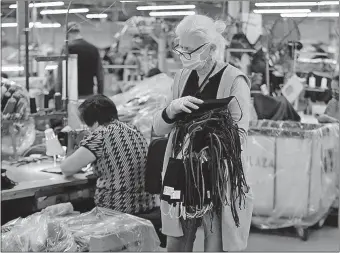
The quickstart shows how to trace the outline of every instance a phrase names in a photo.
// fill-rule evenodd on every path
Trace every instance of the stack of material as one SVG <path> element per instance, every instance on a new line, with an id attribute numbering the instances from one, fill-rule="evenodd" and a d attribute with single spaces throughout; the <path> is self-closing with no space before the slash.
<path id="1" fill-rule="evenodd" d="M 173 82 L 173 79 L 164 74 L 160 74 L 150 78 L 149 78 L 141 82 L 127 92 L 116 95 L 111 98 L 116 105 L 118 110 L 120 120 L 137 126 L 147 139 L 149 141 L 151 137 L 153 116 L 161 108 L 165 106 L 167 97 L 171 94 L 171 86 Z"/>
<path id="2" fill-rule="evenodd" d="M 1 126 L 2 155 L 22 154 L 26 150 L 34 143 L 35 137 L 35 129 L 34 120 L 29 117 L 30 111 L 29 96 L 27 90 L 23 87 L 9 80 L 2 78 L 1 81 L 1 117 L 2 121 Z"/>
<path id="3" fill-rule="evenodd" d="M 25 251 L 42 252 L 46 251 L 53 252 L 62 252 L 91 251 L 96 252 L 111 251 L 125 251 L 129 252 L 140 251 L 147 252 L 154 251 L 158 251 L 160 242 L 151 222 L 126 214 L 116 212 L 106 209 L 100 208 L 96 208 L 87 213 L 81 214 L 73 211 L 73 206 L 69 203 L 52 206 L 47 208 L 41 212 L 34 214 L 24 219 L 20 218 L 10 222 L 2 226 L 2 251 L 7 252 L 18 252 Z"/>

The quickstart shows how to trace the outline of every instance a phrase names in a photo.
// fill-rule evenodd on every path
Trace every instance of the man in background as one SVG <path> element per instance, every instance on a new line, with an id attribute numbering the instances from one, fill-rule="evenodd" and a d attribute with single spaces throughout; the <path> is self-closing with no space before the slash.
<path id="1" fill-rule="evenodd" d="M 317 118 L 320 124 L 321 123 L 339 123 L 340 119 L 339 100 L 339 75 L 336 75 L 333 79 L 331 84 L 332 92 L 332 98 L 327 105 L 326 109 L 324 114 L 318 116 Z"/>
<path id="2" fill-rule="evenodd" d="M 87 97 L 94 94 L 94 93 L 103 94 L 104 82 L 104 75 L 102 63 L 100 55 L 98 49 L 93 45 L 82 38 L 80 26 L 74 22 L 68 24 L 68 51 L 70 55 L 73 54 L 77 55 L 78 59 L 78 96 L 81 98 Z M 58 71 L 58 80 L 56 89 L 57 93 L 62 91 L 62 65 L 60 64 Z M 94 92 L 95 83 L 94 82 L 94 76 L 96 79 L 97 92 Z M 65 46 L 62 51 L 62 55 L 65 54 Z"/>

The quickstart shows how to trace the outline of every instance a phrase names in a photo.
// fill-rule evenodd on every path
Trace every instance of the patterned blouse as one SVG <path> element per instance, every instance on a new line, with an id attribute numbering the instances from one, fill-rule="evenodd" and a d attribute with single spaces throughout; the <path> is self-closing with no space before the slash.
<path id="1" fill-rule="evenodd" d="M 80 146 L 84 147 L 91 151 L 95 156 L 96 160 L 93 165 L 94 174 L 98 177 L 97 181 L 95 197 L 96 206 L 108 208 L 118 211 L 131 214 L 137 214 L 142 212 L 146 212 L 152 209 L 156 206 L 155 200 L 155 196 L 145 192 L 145 178 L 144 178 L 147 155 L 148 147 L 147 142 L 141 132 L 135 127 L 116 120 L 105 126 L 101 126 L 87 136 L 80 142 Z"/>

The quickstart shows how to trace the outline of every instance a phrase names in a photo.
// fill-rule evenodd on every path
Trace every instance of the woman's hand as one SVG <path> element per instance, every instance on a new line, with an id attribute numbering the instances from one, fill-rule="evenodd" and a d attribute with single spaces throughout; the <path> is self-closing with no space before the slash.
<path id="1" fill-rule="evenodd" d="M 167 108 L 166 111 L 167 114 L 170 119 L 174 119 L 176 115 L 182 112 L 189 113 L 190 113 L 194 110 L 196 110 L 200 107 L 197 106 L 197 104 L 201 104 L 204 102 L 203 101 L 194 97 L 190 96 L 185 96 L 187 97 L 184 97 L 173 100 Z"/>

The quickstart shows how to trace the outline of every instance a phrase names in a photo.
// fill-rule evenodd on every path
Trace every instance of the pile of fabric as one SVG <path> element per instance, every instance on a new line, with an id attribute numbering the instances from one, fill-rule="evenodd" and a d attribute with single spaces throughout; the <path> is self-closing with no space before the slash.
<path id="1" fill-rule="evenodd" d="M 119 118 L 121 121 L 133 124 L 141 131 L 148 141 L 149 141 L 151 137 L 153 116 L 161 107 L 165 106 L 166 100 L 171 91 L 171 87 L 173 79 L 164 74 L 160 74 L 153 77 L 143 80 L 133 88 L 126 92 L 110 97 L 116 105 L 118 110 Z"/>

